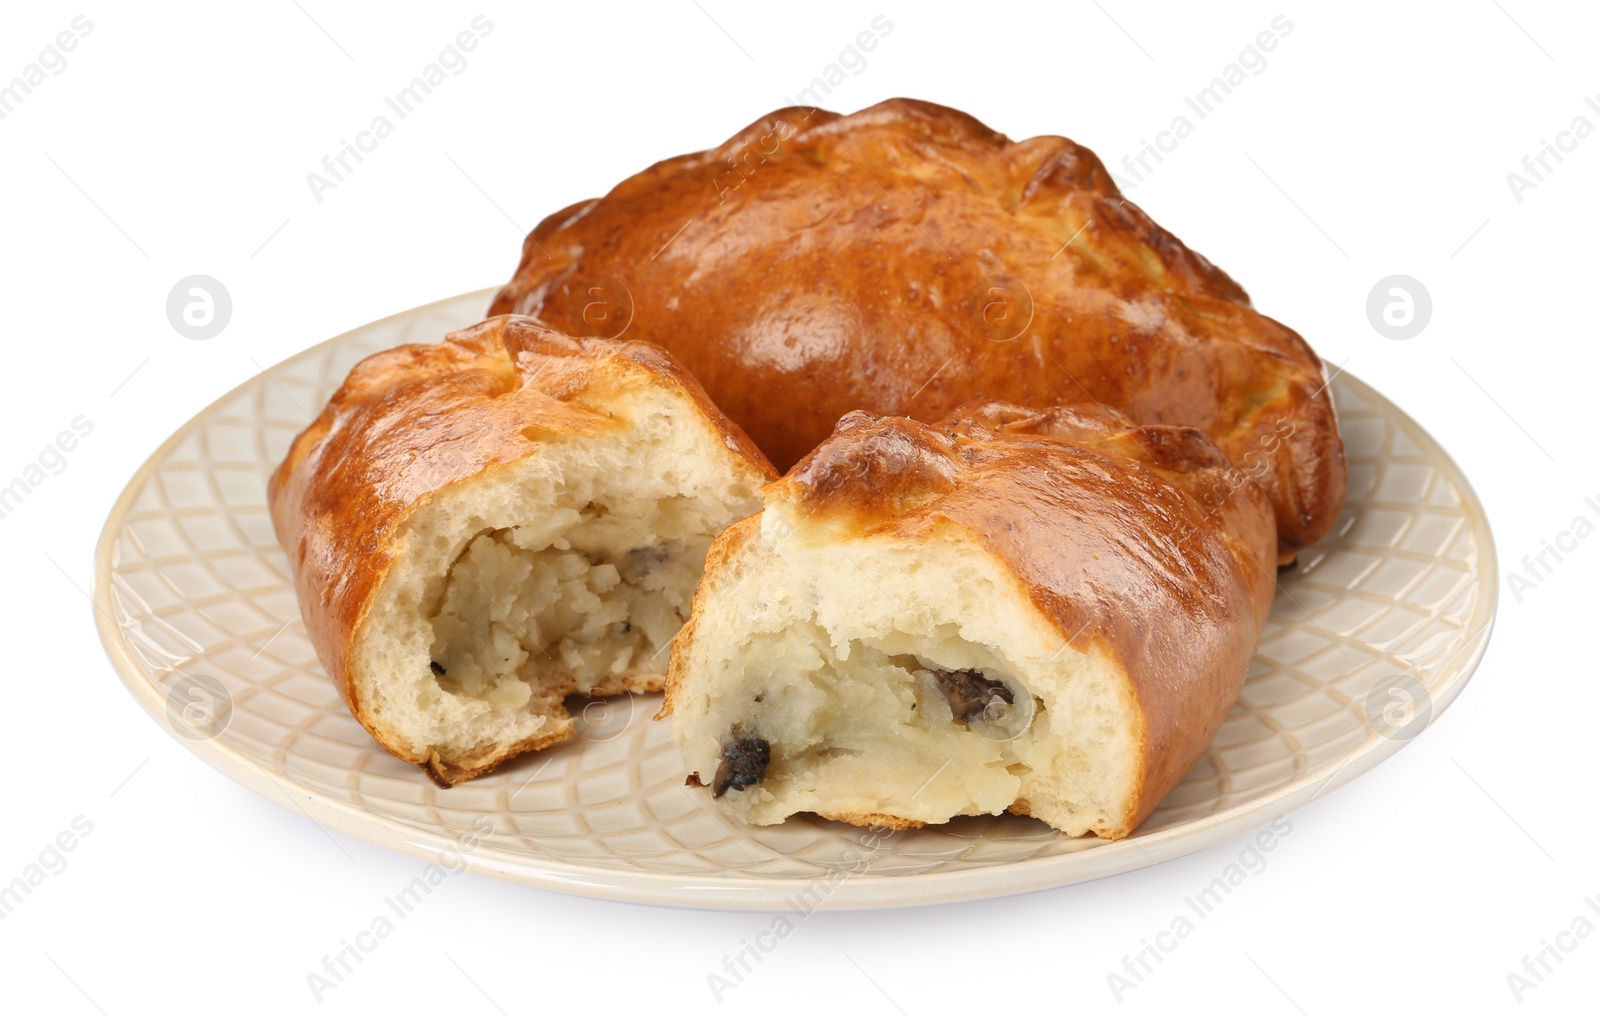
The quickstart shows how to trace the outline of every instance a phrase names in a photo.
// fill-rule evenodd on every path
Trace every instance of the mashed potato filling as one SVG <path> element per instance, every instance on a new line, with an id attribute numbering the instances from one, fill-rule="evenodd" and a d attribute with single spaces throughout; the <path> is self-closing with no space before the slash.
<path id="1" fill-rule="evenodd" d="M 525 707 L 539 689 L 555 688 L 582 694 L 651 660 L 667 646 L 686 618 L 711 537 L 680 525 L 678 499 L 667 498 L 647 508 L 614 513 L 602 505 L 553 509 L 535 524 L 485 531 L 472 538 L 446 575 L 430 623 L 432 669 L 442 690 L 482 701 L 499 711 Z"/>
<path id="2" fill-rule="evenodd" d="M 839 646 L 814 624 L 800 624 L 785 632 L 761 635 L 740 655 L 745 674 L 717 683 L 742 690 L 711 704 L 709 721 L 721 730 L 718 774 L 710 780 L 713 792 L 751 821 L 775 821 L 794 811 L 872 813 L 887 808 L 928 821 L 1003 811 L 1017 799 L 1028 774 L 1054 771 L 1062 743 L 1051 736 L 1047 705 L 1010 674 L 994 653 L 951 637 L 936 641 L 898 633 L 888 638 L 853 639 Z M 763 752 L 769 761 L 758 774 L 748 762 Z M 761 661 L 783 662 L 766 673 Z"/>

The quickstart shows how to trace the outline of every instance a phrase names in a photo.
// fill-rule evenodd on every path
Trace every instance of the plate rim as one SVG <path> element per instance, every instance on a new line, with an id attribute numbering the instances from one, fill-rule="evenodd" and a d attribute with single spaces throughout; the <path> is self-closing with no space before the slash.
<path id="1" fill-rule="evenodd" d="M 1003 897 L 1063 887 L 1151 866 L 1210 847 L 1308 805 L 1364 774 L 1417 739 L 1376 738 L 1261 797 L 1145 836 L 1106 842 L 1089 849 L 962 870 L 890 875 L 865 870 L 841 877 L 813 909 L 846 910 L 917 906 Z M 260 380 L 252 375 L 193 414 L 143 460 L 114 500 L 95 546 L 92 602 L 96 631 L 114 671 L 130 694 L 172 738 L 197 757 L 250 790 L 344 834 L 424 861 L 438 861 L 444 849 L 457 849 L 457 838 L 444 829 L 426 831 L 321 794 L 315 789 L 271 773 L 220 739 L 184 739 L 163 722 L 165 699 L 133 655 L 116 617 L 111 595 L 112 553 L 133 504 L 161 463 L 214 410 Z M 749 874 L 701 877 L 643 870 L 601 869 L 559 859 L 535 858 L 486 845 L 458 853 L 468 871 L 530 887 L 584 897 L 698 910 L 777 911 L 794 907 L 793 898 L 826 877 L 770 878 Z M 1498 554 L 1487 513 L 1469 478 L 1445 447 L 1410 413 L 1346 370 L 1337 376 L 1367 400 L 1391 407 L 1400 425 L 1440 458 L 1459 487 L 1468 519 L 1485 552 L 1478 586 L 1485 593 L 1465 626 L 1470 652 L 1432 697 L 1431 728 L 1470 681 L 1491 642 L 1499 604 Z M 299 351 L 261 371 L 262 375 L 322 352 L 370 328 L 451 304 L 486 300 L 501 287 L 493 286 L 432 301 L 367 322 Z"/>

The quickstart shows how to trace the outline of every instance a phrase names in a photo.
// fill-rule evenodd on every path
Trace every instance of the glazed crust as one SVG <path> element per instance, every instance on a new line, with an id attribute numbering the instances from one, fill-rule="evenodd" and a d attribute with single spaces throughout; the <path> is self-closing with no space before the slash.
<path id="1" fill-rule="evenodd" d="M 1119 410 L 1141 423 L 1197 426 L 1267 490 L 1275 509 L 1280 556 L 1286 559 L 1330 529 L 1346 494 L 1344 453 L 1319 359 L 1297 333 L 1256 311 L 1236 283 L 1125 200 L 1094 153 L 1062 137 L 1046 136 L 1013 142 L 963 112 L 898 98 L 845 117 L 805 107 L 776 110 L 715 149 L 664 161 L 619 184 L 604 198 L 583 202 L 548 217 L 526 240 L 519 269 L 495 299 L 492 311 L 528 313 L 573 334 L 624 334 L 668 348 L 783 470 L 824 440 L 842 415 L 855 409 L 935 421 L 969 400 L 998 400 L 1038 407 L 1089 401 Z"/>
<path id="2" fill-rule="evenodd" d="M 1098 834 L 1124 837 L 1154 809 L 1208 747 L 1239 693 L 1275 591 L 1275 536 L 1271 505 L 1260 488 L 1197 429 L 1170 425 L 1137 426 L 1102 406 L 1061 407 L 1041 412 L 1003 403 L 961 407 L 936 426 L 857 412 L 844 417 L 833 436 L 762 493 L 769 511 L 782 504 L 803 540 L 844 540 L 872 536 L 929 544 L 951 525 L 963 530 L 1003 563 L 1018 585 L 1066 643 L 1084 651 L 1098 643 L 1124 671 L 1141 729 L 1138 786 L 1130 812 Z M 694 611 L 679 640 L 695 639 L 703 596 L 741 540 L 760 539 L 754 518 L 730 528 L 713 545 Z M 664 716 L 691 681 L 684 654 L 673 653 Z M 904 821 L 882 815 L 826 815 L 861 826 Z M 1027 815 L 1026 800 L 1010 809 Z"/>
<path id="3" fill-rule="evenodd" d="M 571 724 L 564 724 L 482 764 L 452 765 L 433 755 L 418 758 L 383 738 L 355 693 L 350 668 L 353 647 L 382 582 L 396 560 L 398 538 L 408 518 L 434 495 L 452 485 L 536 453 L 542 443 L 562 436 L 600 433 L 618 425 L 597 404 L 607 390 L 625 380 L 672 387 L 686 395 L 733 453 L 750 461 L 756 474 L 770 478 L 776 474 L 749 438 L 714 406 L 696 381 L 663 350 L 642 342 L 569 337 L 524 316 L 498 316 L 454 333 L 438 343 L 405 345 L 375 354 L 356 365 L 316 419 L 295 441 L 269 482 L 268 496 L 275 532 L 293 567 L 297 596 L 309 639 L 354 716 L 394 755 L 421 765 L 444 787 L 480 774 L 512 755 L 570 738 Z M 594 694 L 610 694 L 634 687 L 623 674 L 618 684 L 597 688 Z M 557 688 L 552 688 L 551 716 L 564 717 Z"/>

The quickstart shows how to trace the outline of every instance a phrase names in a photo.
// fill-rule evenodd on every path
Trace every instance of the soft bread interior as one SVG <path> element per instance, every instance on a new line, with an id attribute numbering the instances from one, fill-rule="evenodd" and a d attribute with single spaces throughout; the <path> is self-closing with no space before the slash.
<path id="1" fill-rule="evenodd" d="M 1027 812 L 1070 834 L 1123 832 L 1138 780 L 1139 714 L 1120 668 L 1088 638 L 1072 644 L 1036 608 L 1014 576 L 962 531 L 949 526 L 924 544 L 879 536 L 811 541 L 770 505 L 762 516 L 741 522 L 726 538 L 727 555 L 706 577 L 692 633 L 679 648 L 671 701 L 675 734 L 690 767 L 733 814 L 754 824 L 773 824 L 799 811 L 860 823 L 939 823 L 960 815 Z"/>
<path id="2" fill-rule="evenodd" d="M 473 775 L 512 753 L 565 740 L 573 730 L 561 700 L 571 694 L 600 695 L 661 688 L 667 662 L 666 648 L 686 617 L 710 540 L 728 524 L 758 509 L 760 476 L 734 456 L 696 408 L 659 387 L 622 395 L 605 407 L 611 418 L 596 432 L 547 436 L 535 453 L 439 491 L 409 518 L 398 540 L 398 556 L 361 627 L 352 653 L 354 692 L 372 723 L 446 781 Z"/>
<path id="3" fill-rule="evenodd" d="M 709 543 L 709 520 L 694 502 L 677 495 L 655 500 L 617 499 L 596 491 L 603 501 L 591 500 L 582 507 L 556 506 L 536 522 L 485 532 L 473 538 L 446 574 L 441 596 L 424 596 L 437 605 L 428 614 L 433 633 L 430 663 L 442 689 L 517 708 L 526 704 L 541 673 L 549 683 L 568 683 L 579 694 L 605 693 L 626 675 L 630 686 L 661 678 L 662 662 L 655 659 L 682 625 Z"/>

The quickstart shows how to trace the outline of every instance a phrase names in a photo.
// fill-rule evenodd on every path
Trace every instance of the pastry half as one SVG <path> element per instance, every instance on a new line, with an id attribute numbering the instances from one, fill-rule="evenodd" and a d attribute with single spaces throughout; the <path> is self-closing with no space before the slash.
<path id="1" fill-rule="evenodd" d="M 374 355 L 356 366 L 314 423 L 299 435 L 269 486 L 275 531 L 292 564 L 303 617 L 317 653 L 357 719 L 396 757 L 422 765 L 443 786 L 486 772 L 507 758 L 569 739 L 575 731 L 562 700 L 661 688 L 671 642 L 687 613 L 709 543 L 725 526 L 760 509 L 759 487 L 775 475 L 767 461 L 666 352 L 645 343 L 570 338 L 525 318 L 506 315 L 452 334 L 438 344 L 404 346 Z"/>
<path id="2" fill-rule="evenodd" d="M 902 827 L 1007 811 L 1033 815 L 1069 835 L 1128 836 L 1202 754 L 1238 695 L 1274 590 L 1275 536 L 1271 506 L 1262 491 L 1194 428 L 1132 425 L 1106 409 L 1064 408 L 1041 412 L 991 403 L 958 411 L 938 426 L 856 412 L 844 418 L 831 438 L 764 492 L 765 508 L 714 541 L 690 620 L 675 643 L 664 709 L 693 776 L 729 812 L 750 823 L 769 824 L 801 811 L 853 823 Z"/>

